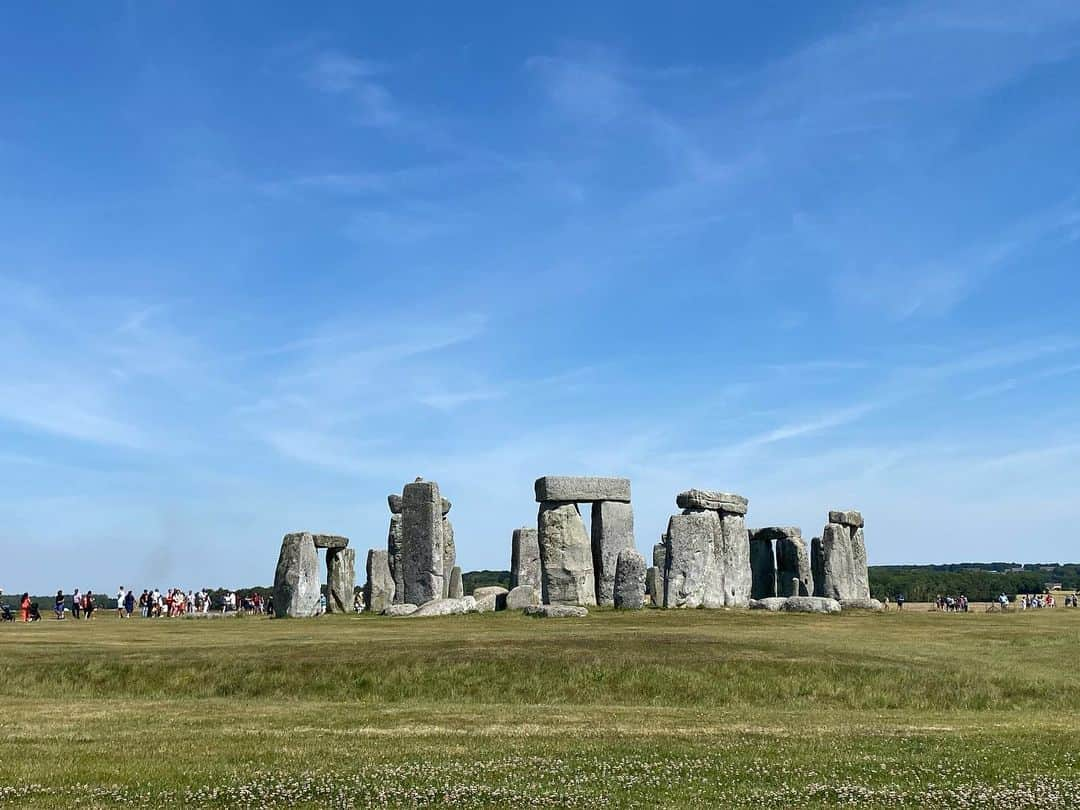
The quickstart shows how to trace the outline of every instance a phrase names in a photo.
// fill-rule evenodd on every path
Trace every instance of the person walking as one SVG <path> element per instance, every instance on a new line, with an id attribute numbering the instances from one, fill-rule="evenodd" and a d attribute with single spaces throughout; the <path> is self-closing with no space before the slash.
<path id="1" fill-rule="evenodd" d="M 131 618 L 135 607 L 135 598 L 132 590 L 128 589 L 123 601 L 125 618 Z"/>
<path id="2" fill-rule="evenodd" d="M 73 592 L 72 615 L 75 620 L 79 619 L 81 615 L 82 605 L 82 597 L 78 588 L 75 588 Z"/>
<path id="3" fill-rule="evenodd" d="M 20 606 L 21 618 L 24 623 L 29 622 L 30 606 L 30 599 L 28 593 L 24 592 L 20 600 Z"/>
<path id="4" fill-rule="evenodd" d="M 63 620 L 65 616 L 65 599 L 62 590 L 58 590 L 54 602 L 54 611 L 57 620 Z"/>
<path id="5" fill-rule="evenodd" d="M 899 592 L 896 596 L 897 611 L 902 611 L 906 600 L 905 594 Z"/>
<path id="6" fill-rule="evenodd" d="M 84 618 L 87 620 L 91 620 L 94 612 L 96 608 L 92 591 L 88 590 L 84 596 L 83 601 L 83 608 Z"/>

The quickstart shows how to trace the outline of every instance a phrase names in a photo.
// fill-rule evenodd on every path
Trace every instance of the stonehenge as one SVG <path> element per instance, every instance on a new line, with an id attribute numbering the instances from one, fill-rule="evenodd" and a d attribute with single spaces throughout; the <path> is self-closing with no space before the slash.
<path id="1" fill-rule="evenodd" d="M 613 589 L 613 606 L 620 609 L 641 609 L 644 605 L 646 570 L 645 558 L 636 549 L 626 548 L 618 553 Z"/>
<path id="2" fill-rule="evenodd" d="M 870 597 L 864 518 L 857 510 L 830 510 L 822 533 L 807 544 L 799 527 L 779 525 L 747 530 L 748 498 L 732 493 L 694 488 L 676 494 L 677 514 L 672 514 L 648 561 L 636 548 L 630 482 L 623 478 L 547 476 L 535 480 L 534 494 L 538 507 L 536 527 L 522 527 L 512 531 L 509 588 L 488 585 L 466 596 L 449 514 L 452 505 L 435 482 L 418 478 L 387 498 L 390 520 L 385 549 L 372 549 L 367 553 L 363 602 L 371 614 L 420 617 L 512 609 L 539 616 L 584 616 L 593 605 L 633 611 L 647 605 L 670 609 L 710 609 L 747 608 L 769 612 L 837 612 L 842 609 L 881 610 L 881 604 Z M 326 550 L 325 610 L 334 613 L 353 613 L 356 587 L 355 552 L 346 536 L 296 531 L 283 536 L 274 581 L 274 613 L 280 617 L 309 617 L 322 612 L 318 551 Z M 582 520 L 581 503 L 591 505 L 591 528 Z"/>
<path id="3" fill-rule="evenodd" d="M 535 480 L 534 493 L 539 506 L 537 530 L 543 603 L 585 606 L 613 604 L 617 560 L 621 550 L 634 548 L 634 528 L 629 479 L 619 478 L 546 476 Z M 578 506 L 588 502 L 592 508 L 592 537 L 586 530 Z"/>
<path id="4" fill-rule="evenodd" d="M 511 570 L 511 588 L 528 585 L 539 590 L 541 586 L 541 569 L 538 534 L 536 528 L 520 528 L 514 530 L 512 537 Z"/>
<path id="5" fill-rule="evenodd" d="M 812 567 L 814 583 L 814 595 L 853 603 L 870 599 L 867 560 L 863 528 L 864 524 L 862 515 L 855 510 L 843 511 L 835 510 L 829 512 L 827 523 L 820 538 L 814 538 L 812 545 Z"/>
<path id="6" fill-rule="evenodd" d="M 274 579 L 274 609 L 276 617 L 310 617 L 318 614 L 322 589 L 319 573 L 318 549 L 327 549 L 328 578 L 327 610 L 352 610 L 355 587 L 355 553 L 347 547 L 350 539 L 339 535 L 315 534 L 308 532 L 288 533 L 283 537 Z"/>
<path id="7" fill-rule="evenodd" d="M 663 608 L 707 608 L 746 607 L 751 597 L 753 578 L 750 557 L 750 541 L 744 518 L 748 508 L 748 500 L 742 496 L 716 491 L 693 489 L 678 494 L 675 502 L 684 512 L 670 518 L 667 531 L 664 536 Z"/>
<path id="8" fill-rule="evenodd" d="M 395 602 L 396 586 L 390 571 L 388 551 L 372 549 L 368 552 L 366 568 L 367 580 L 364 590 L 366 610 L 379 615 Z"/>
<path id="9" fill-rule="evenodd" d="M 327 548 L 326 562 L 327 566 L 327 611 L 331 613 L 349 613 L 353 611 L 356 585 L 355 562 L 355 549 L 346 547 Z"/>

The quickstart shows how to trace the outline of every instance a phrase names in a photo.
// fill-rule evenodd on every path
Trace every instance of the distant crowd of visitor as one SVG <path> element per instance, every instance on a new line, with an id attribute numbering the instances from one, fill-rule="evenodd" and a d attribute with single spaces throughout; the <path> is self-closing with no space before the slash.
<path id="1" fill-rule="evenodd" d="M 217 601 L 204 589 L 197 592 L 175 588 L 162 592 L 158 589 L 144 589 L 137 598 L 133 590 L 121 586 L 116 593 L 116 616 L 121 619 L 132 618 L 137 611 L 141 618 L 169 618 L 198 615 L 208 615 L 212 612 L 262 615 L 273 611 L 273 597 L 264 598 L 258 592 L 242 597 L 231 591 L 221 596 Z M 97 610 L 97 600 L 101 598 L 88 589 L 85 593 L 76 588 L 69 599 L 62 590 L 58 590 L 54 599 L 53 609 L 56 620 L 64 620 L 69 614 L 72 619 L 92 620 Z M 42 620 L 39 604 L 32 601 L 28 593 L 23 593 L 19 600 L 19 618 L 24 622 L 33 622 Z M 0 607 L 0 617 L 4 621 L 14 621 L 15 617 L 6 603 Z"/>

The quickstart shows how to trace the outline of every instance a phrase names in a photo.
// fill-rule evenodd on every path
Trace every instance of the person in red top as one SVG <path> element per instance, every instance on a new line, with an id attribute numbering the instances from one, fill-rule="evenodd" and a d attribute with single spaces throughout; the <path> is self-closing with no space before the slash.
<path id="1" fill-rule="evenodd" d="M 21 598 L 20 603 L 22 622 L 29 622 L 30 600 L 28 593 L 24 593 Z"/>

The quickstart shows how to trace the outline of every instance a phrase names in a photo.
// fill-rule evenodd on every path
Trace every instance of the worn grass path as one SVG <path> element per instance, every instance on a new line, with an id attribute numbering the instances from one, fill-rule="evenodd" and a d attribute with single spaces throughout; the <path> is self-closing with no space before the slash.
<path id="1" fill-rule="evenodd" d="M 596 612 L 582 620 L 537 620 L 507 613 L 412 620 L 344 616 L 297 622 L 259 619 L 125 621 L 103 614 L 92 623 L 54 622 L 0 629 L 0 803 L 23 807 L 111 806 L 134 801 L 185 806 L 582 806 L 711 806 L 1034 807 L 1080 805 L 1080 610 L 1058 609 L 1017 614 L 847 614 L 837 617 L 731 612 Z"/>

